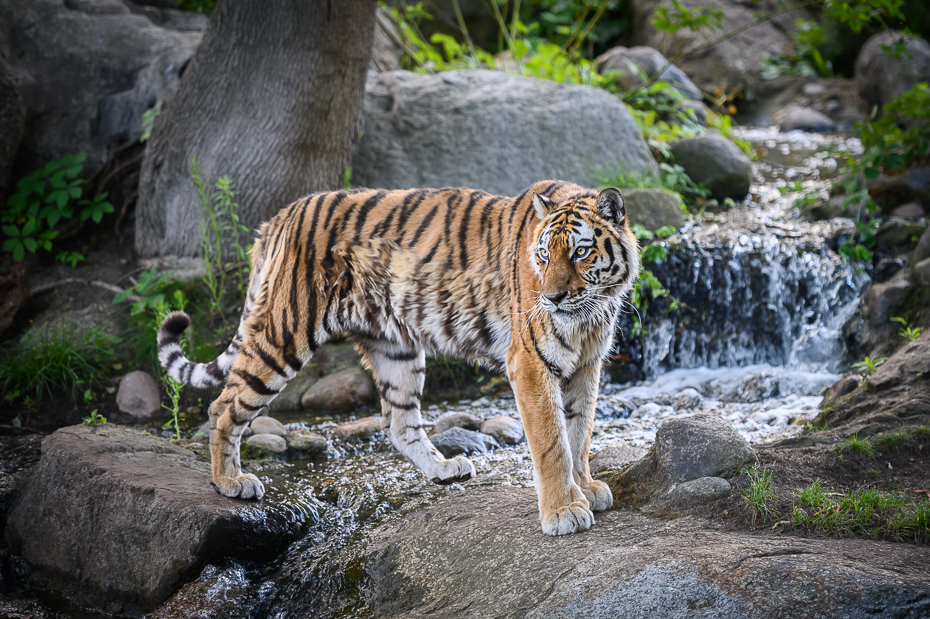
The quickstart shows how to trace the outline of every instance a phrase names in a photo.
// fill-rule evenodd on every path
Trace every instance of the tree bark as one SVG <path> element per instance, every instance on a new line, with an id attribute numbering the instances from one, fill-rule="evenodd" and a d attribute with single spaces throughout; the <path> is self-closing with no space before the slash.
<path id="1" fill-rule="evenodd" d="M 241 222 L 253 229 L 293 200 L 316 191 L 338 188 L 358 129 L 375 20 L 376 0 L 220 0 L 208 23 L 200 47 L 182 77 L 178 90 L 155 122 L 142 167 L 136 217 L 136 248 L 141 257 L 171 254 L 190 256 L 199 254 L 201 210 L 196 187 L 189 174 L 194 157 L 208 191 L 219 177 L 230 176 L 238 194 Z"/>

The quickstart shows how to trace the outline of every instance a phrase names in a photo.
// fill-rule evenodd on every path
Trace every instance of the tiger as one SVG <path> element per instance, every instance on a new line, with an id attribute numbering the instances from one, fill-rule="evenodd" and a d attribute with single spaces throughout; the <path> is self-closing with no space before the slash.
<path id="1" fill-rule="evenodd" d="M 265 488 L 256 475 L 241 472 L 240 440 L 246 425 L 278 395 L 325 341 L 342 336 L 354 343 L 380 394 L 382 430 L 394 447 L 436 484 L 463 482 L 477 475 L 468 457 L 444 458 L 425 432 L 420 406 L 428 357 L 445 356 L 481 364 L 507 374 L 529 444 L 542 531 L 550 535 L 570 534 L 591 528 L 595 512 L 612 508 L 613 496 L 606 483 L 592 479 L 587 463 L 603 360 L 611 349 L 618 316 L 640 270 L 638 242 L 630 227 L 620 190 L 610 187 L 597 192 L 565 181 L 541 181 L 512 198 L 461 188 L 392 190 L 358 189 L 317 193 L 294 202 L 263 224 L 251 251 L 251 273 L 238 329 L 224 353 L 207 364 L 186 359 L 179 342 L 191 319 L 183 312 L 172 313 L 163 320 L 157 337 L 159 362 L 176 381 L 197 387 L 225 386 L 209 407 L 209 436 L 213 486 L 222 496 L 261 500 Z"/>

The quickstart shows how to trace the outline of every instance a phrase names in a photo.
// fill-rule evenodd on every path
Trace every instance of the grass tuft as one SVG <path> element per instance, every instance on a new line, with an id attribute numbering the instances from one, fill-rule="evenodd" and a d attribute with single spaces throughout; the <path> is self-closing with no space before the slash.
<path id="1" fill-rule="evenodd" d="M 903 430 L 897 430 L 880 433 L 871 439 L 878 451 L 890 451 L 898 448 L 912 441 L 913 440 L 910 434 Z"/>
<path id="2" fill-rule="evenodd" d="M 833 446 L 834 450 L 848 453 L 863 454 L 870 458 L 875 457 L 875 449 L 871 442 L 867 439 L 859 439 L 857 435 L 853 435 L 845 440 Z"/>
<path id="3" fill-rule="evenodd" d="M 761 518 L 763 523 L 775 514 L 769 502 L 776 497 L 771 485 L 772 471 L 756 468 L 742 471 L 749 477 L 749 487 L 739 489 L 749 502 L 752 510 L 752 524 L 755 525 L 756 518 Z"/>

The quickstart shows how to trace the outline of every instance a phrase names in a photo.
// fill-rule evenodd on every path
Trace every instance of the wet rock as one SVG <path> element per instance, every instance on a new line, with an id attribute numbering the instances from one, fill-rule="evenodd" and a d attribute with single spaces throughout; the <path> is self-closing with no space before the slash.
<path id="1" fill-rule="evenodd" d="M 334 428 L 335 434 L 341 438 L 346 439 L 368 439 L 381 429 L 381 416 L 369 416 L 339 425 Z"/>
<path id="2" fill-rule="evenodd" d="M 653 171 L 657 168 L 636 124 L 623 102 L 603 89 L 586 86 L 572 86 L 487 70 L 468 70 L 425 75 L 404 71 L 369 73 L 365 91 L 363 118 L 365 132 L 356 144 L 352 162 L 354 182 L 361 186 L 388 188 L 466 186 L 502 195 L 516 195 L 537 179 L 555 178 L 595 187 L 599 172 L 614 173 L 622 168 L 634 172 Z M 572 148 L 540 148 L 542 135 L 547 143 L 572 144 Z"/>
<path id="3" fill-rule="evenodd" d="M 447 458 L 451 458 L 457 455 L 476 453 L 485 453 L 491 448 L 501 447 L 493 437 L 477 432 L 468 430 L 458 427 L 453 427 L 439 434 L 432 435 L 430 439 L 435 447 Z"/>
<path id="4" fill-rule="evenodd" d="M 361 560 L 371 581 L 365 597 L 371 616 L 413 618 L 433 615 L 447 617 L 605 618 L 609 617 L 719 619 L 813 616 L 832 619 L 865 616 L 918 616 L 930 613 L 929 550 L 923 546 L 858 539 L 822 539 L 767 535 L 716 528 L 700 518 L 679 519 L 671 523 L 625 510 L 599 512 L 591 530 L 565 538 L 540 535 L 534 490 L 510 488 L 478 488 L 445 497 L 404 517 L 391 520 L 372 534 L 371 544 Z"/>
<path id="5" fill-rule="evenodd" d="M 254 434 L 244 441 L 246 444 L 253 448 L 270 452 L 273 454 L 280 454 L 287 451 L 287 444 L 283 436 L 271 434 Z"/>
<path id="6" fill-rule="evenodd" d="M 25 270 L 21 262 L 15 262 L 9 259 L 4 259 L 0 268 L 0 334 L 12 324 L 15 314 L 28 301 L 30 290 Z"/>
<path id="7" fill-rule="evenodd" d="M 703 477 L 729 477 L 739 474 L 740 470 L 755 461 L 755 455 L 748 442 L 743 438 L 725 421 L 713 413 L 700 413 L 693 416 L 664 423 L 656 435 L 655 449 L 657 470 L 667 479 L 680 483 Z"/>
<path id="8" fill-rule="evenodd" d="M 901 174 L 891 177 L 881 174 L 876 179 L 866 179 L 864 183 L 873 201 L 882 207 L 885 212 L 889 212 L 898 206 L 914 201 L 930 203 L 930 167 L 916 167 L 907 170 Z"/>
<path id="9" fill-rule="evenodd" d="M 616 81 L 622 90 L 628 91 L 643 83 L 642 73 L 648 79 L 654 77 L 658 80 L 665 81 L 690 100 L 700 100 L 703 96 L 698 88 L 679 67 L 667 60 L 665 56 L 656 49 L 645 46 L 626 47 L 618 46 L 607 51 L 595 60 L 597 72 L 603 75 L 610 72 L 616 72 Z"/>
<path id="10" fill-rule="evenodd" d="M 458 427 L 475 431 L 479 430 L 481 426 L 481 420 L 469 413 L 459 412 L 451 412 L 444 414 L 437 419 L 433 428 L 433 434 L 440 434 L 453 427 Z"/>
<path id="11" fill-rule="evenodd" d="M 925 287 L 930 286 L 930 258 L 927 258 L 915 264 L 914 269 L 914 277 L 918 285 Z"/>
<path id="12" fill-rule="evenodd" d="M 271 414 L 280 411 L 295 411 L 301 409 L 301 398 L 315 383 L 325 376 L 349 369 L 360 367 L 360 357 L 350 342 L 329 343 L 320 347 L 301 371 L 289 382 L 285 388 L 272 402 L 267 409 Z"/>
<path id="13" fill-rule="evenodd" d="M 678 194 L 660 189 L 620 189 L 629 218 L 632 223 L 639 224 L 648 230 L 654 231 L 664 226 L 670 226 L 677 229 L 684 225 L 685 216 L 681 199 Z"/>
<path id="14" fill-rule="evenodd" d="M 301 398 L 301 406 L 306 409 L 345 410 L 353 410 L 373 402 L 375 397 L 375 388 L 369 376 L 359 367 L 354 367 L 324 377 L 312 385 Z"/>
<path id="15" fill-rule="evenodd" d="M 825 202 L 818 203 L 802 209 L 802 218 L 808 221 L 815 221 L 843 217 L 854 219 L 859 215 L 867 213 L 864 198 L 856 198 L 844 195 L 838 195 L 830 198 Z"/>
<path id="16" fill-rule="evenodd" d="M 851 374 L 845 376 L 838 381 L 830 388 L 821 404 L 821 408 L 828 406 L 832 406 L 835 401 L 839 398 L 853 392 L 860 385 L 860 376 L 855 374 Z"/>
<path id="17" fill-rule="evenodd" d="M 901 248 L 905 246 L 914 246 L 919 240 L 921 236 L 927 228 L 926 222 L 912 222 L 896 217 L 892 217 L 882 222 L 876 234 L 876 242 L 880 245 L 890 249 Z"/>
<path id="18" fill-rule="evenodd" d="M 485 421 L 480 428 L 480 432 L 490 436 L 497 440 L 501 445 L 517 445 L 525 440 L 524 428 L 520 420 L 504 415 L 499 415 Z"/>
<path id="19" fill-rule="evenodd" d="M 804 107 L 795 105 L 792 105 L 774 114 L 774 120 L 782 131 L 789 131 L 798 130 L 810 132 L 828 132 L 835 130 L 835 122 L 830 118 L 824 114 L 808 107 Z"/>
<path id="20" fill-rule="evenodd" d="M 710 134 L 673 141 L 669 145 L 675 163 L 682 166 L 691 179 L 698 184 L 704 184 L 711 192 L 713 198 L 721 201 L 726 198 L 741 200 L 747 195 L 752 181 L 751 160 L 739 147 L 721 136 Z"/>
<path id="21" fill-rule="evenodd" d="M 257 435 L 268 434 L 283 437 L 286 435 L 287 431 L 284 425 L 278 420 L 268 416 L 259 416 L 252 420 L 250 424 L 250 428 L 253 434 Z"/>
<path id="22" fill-rule="evenodd" d="M 908 221 L 915 222 L 924 218 L 925 216 L 925 212 L 922 206 L 916 202 L 910 202 L 894 208 L 891 212 L 892 217 L 897 217 Z"/>
<path id="23" fill-rule="evenodd" d="M 882 258 L 875 267 L 873 274 L 873 282 L 878 283 L 886 282 L 891 279 L 901 271 L 905 266 L 904 260 L 898 258 Z"/>
<path id="24" fill-rule="evenodd" d="M 912 37 L 905 37 L 901 32 L 888 30 L 873 35 L 860 50 L 855 62 L 855 77 L 859 95 L 866 109 L 870 111 L 873 107 L 877 107 L 880 115 L 883 106 L 896 96 L 913 87 L 919 82 L 930 81 L 930 45 L 923 39 Z M 904 42 L 907 52 L 903 58 L 894 58 L 894 47 L 899 40 Z M 883 48 L 891 48 L 886 52 Z"/>
<path id="25" fill-rule="evenodd" d="M 679 393 L 673 403 L 674 408 L 678 410 L 689 410 L 699 408 L 703 402 L 703 398 L 699 392 L 693 388 L 686 388 Z"/>
<path id="26" fill-rule="evenodd" d="M 872 285 L 866 294 L 866 303 L 870 325 L 874 327 L 888 322 L 894 310 L 901 306 L 907 298 L 912 288 L 908 279 L 896 277 L 890 281 Z"/>
<path id="27" fill-rule="evenodd" d="M 646 449 L 631 444 L 625 441 L 622 441 L 598 451 L 590 461 L 589 466 L 591 474 L 594 475 L 606 470 L 613 469 L 618 470 L 630 463 L 640 459 L 647 453 Z"/>
<path id="28" fill-rule="evenodd" d="M 221 498 L 210 485 L 210 463 L 198 461 L 193 453 L 143 432 L 110 424 L 96 427 L 79 426 L 62 428 L 44 440 L 41 460 L 11 516 L 5 534 L 13 552 L 28 561 L 28 577 L 82 605 L 117 615 L 138 615 L 153 609 L 208 563 L 219 563 L 230 557 L 258 561 L 270 559 L 296 537 L 307 518 L 295 506 L 294 496 L 283 501 L 270 494 L 260 503 Z"/>
<path id="29" fill-rule="evenodd" d="M 289 431 L 286 436 L 287 449 L 290 454 L 296 457 L 312 457 L 327 453 L 327 442 L 326 438 L 316 433 L 306 430 Z"/>
<path id="30" fill-rule="evenodd" d="M 726 480 L 719 477 L 702 477 L 675 486 L 670 492 L 668 498 L 668 506 L 673 509 L 682 510 L 688 510 L 729 496 L 732 491 L 730 483 Z"/>
<path id="31" fill-rule="evenodd" d="M 119 410 L 139 419 L 148 419 L 161 410 L 161 391 L 155 379 L 148 373 L 141 371 L 135 371 L 127 374 L 120 380 L 116 401 Z"/>
<path id="32" fill-rule="evenodd" d="M 912 257 L 913 263 L 918 263 L 930 257 L 930 227 L 923 234 L 920 239 Z"/>

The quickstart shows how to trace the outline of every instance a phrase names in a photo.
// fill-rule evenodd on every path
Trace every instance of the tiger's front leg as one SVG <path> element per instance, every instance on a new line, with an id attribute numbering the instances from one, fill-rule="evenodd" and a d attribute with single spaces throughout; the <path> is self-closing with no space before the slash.
<path id="1" fill-rule="evenodd" d="M 472 462 L 462 455 L 448 460 L 432 444 L 422 426 L 420 403 L 425 377 L 425 355 L 423 351 L 410 350 L 399 345 L 377 342 L 363 345 L 364 357 L 371 369 L 381 396 L 382 408 L 381 427 L 397 450 L 428 476 L 433 482 L 443 485 L 465 481 L 475 476 L 476 472 Z"/>
<path id="2" fill-rule="evenodd" d="M 588 499 L 573 475 L 573 459 L 563 411 L 563 402 L 559 379 L 551 374 L 542 361 L 516 338 L 508 355 L 507 369 L 531 451 L 541 522 L 544 533 L 551 535 L 564 535 L 589 529 L 595 522 Z"/>
<path id="3" fill-rule="evenodd" d="M 599 388 L 601 364 L 599 359 L 579 369 L 573 377 L 563 383 L 563 393 L 565 416 L 572 457 L 572 468 L 574 480 L 582 489 L 593 511 L 601 511 L 611 508 L 613 504 L 612 492 L 606 483 L 592 479 L 589 467 L 589 451 L 595 413 L 596 400 Z"/>

